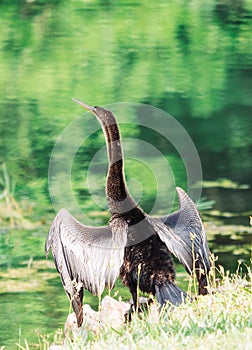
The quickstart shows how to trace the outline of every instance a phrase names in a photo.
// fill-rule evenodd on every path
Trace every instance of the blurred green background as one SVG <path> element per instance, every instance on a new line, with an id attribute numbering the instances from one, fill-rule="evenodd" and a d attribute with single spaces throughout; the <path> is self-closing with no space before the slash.
<path id="1" fill-rule="evenodd" d="M 203 196 L 206 200 L 202 211 L 211 248 L 219 258 L 218 262 L 232 271 L 236 270 L 238 258 L 248 264 L 251 256 L 251 231 L 248 218 L 251 213 L 252 95 L 252 0 L 195 0 L 147 1 L 121 1 L 1 0 L 0 7 L 1 54 L 0 59 L 0 294 L 1 309 L 0 318 L 0 345 L 12 349 L 15 343 L 24 338 L 36 343 L 38 334 L 53 334 L 57 328 L 63 326 L 69 306 L 51 260 L 44 261 L 44 242 L 51 221 L 55 214 L 51 204 L 48 189 L 48 165 L 53 147 L 59 135 L 83 111 L 70 100 L 75 97 L 93 105 L 105 105 L 121 102 L 144 103 L 164 110 L 178 120 L 190 135 L 199 153 L 203 171 Z M 84 179 L 91 159 L 104 144 L 104 137 L 99 130 L 83 144 L 75 158 L 73 166 L 73 187 L 78 203 L 99 225 L 109 218 L 91 199 Z M 186 174 L 182 160 L 167 141 L 143 129 L 121 124 L 123 138 L 134 136 L 145 141 L 155 138 L 154 143 L 169 161 L 178 186 L 186 187 Z M 143 188 L 141 205 L 148 211 L 155 196 L 155 189 L 146 176 L 139 176 L 138 164 L 129 160 L 126 164 L 126 179 L 136 178 Z M 137 121 L 137 115 L 119 117 L 123 121 Z M 104 177 L 99 192 L 103 199 Z M 184 279 L 183 270 L 179 269 L 178 278 Z M 97 303 L 91 297 L 87 297 L 86 302 Z M 122 295 L 129 296 L 120 288 Z"/>

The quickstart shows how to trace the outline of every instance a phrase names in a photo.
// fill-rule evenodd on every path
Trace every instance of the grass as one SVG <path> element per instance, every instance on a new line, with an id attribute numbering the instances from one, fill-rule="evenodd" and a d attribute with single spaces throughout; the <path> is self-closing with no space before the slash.
<path id="1" fill-rule="evenodd" d="M 252 342 L 252 276 L 251 267 L 243 265 L 239 263 L 237 271 L 234 275 L 231 275 L 220 266 L 216 269 L 211 282 L 214 293 L 207 296 L 197 298 L 191 303 L 185 304 L 171 310 L 173 311 L 165 310 L 159 315 L 154 312 L 146 313 L 142 317 L 134 316 L 131 323 L 123 325 L 120 329 L 105 328 L 97 335 L 85 331 L 80 335 L 76 336 L 74 342 L 68 341 L 54 349 L 67 349 L 71 350 L 92 349 L 92 350 L 105 349 L 145 350 L 152 347 L 158 349 L 221 349 L 225 348 L 232 349 L 250 349 Z M 48 337 L 42 337 L 38 348 L 45 350 L 49 348 L 50 341 Z M 63 343 L 63 331 L 58 331 L 53 342 L 57 344 Z M 29 346 L 26 341 L 25 345 L 18 344 L 19 349 L 29 350 Z"/>

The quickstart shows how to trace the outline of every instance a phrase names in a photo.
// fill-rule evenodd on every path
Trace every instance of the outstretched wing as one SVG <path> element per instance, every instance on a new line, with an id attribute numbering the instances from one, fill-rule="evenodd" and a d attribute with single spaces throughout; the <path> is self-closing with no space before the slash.
<path id="1" fill-rule="evenodd" d="M 153 219 L 153 224 L 161 240 L 165 242 L 168 248 L 186 268 L 190 274 L 193 270 L 196 267 L 198 271 L 203 270 L 206 274 L 210 269 L 210 261 L 209 256 L 210 254 L 204 229 L 199 213 L 194 203 L 190 198 L 181 188 L 177 187 L 176 189 L 178 194 L 179 204 L 179 209 L 172 214 L 159 218 Z"/>
<path id="2" fill-rule="evenodd" d="M 124 222 L 118 221 L 111 229 L 109 226 L 97 227 L 92 227 L 84 226 L 79 222 L 66 210 L 62 208 L 55 218 L 51 226 L 46 242 L 46 256 L 51 248 L 56 268 L 60 274 L 63 286 L 72 303 L 72 305 L 77 317 L 78 325 L 82 325 L 82 305 L 83 289 L 86 289 L 95 295 L 101 295 L 105 287 L 113 288 L 119 273 L 120 268 L 123 262 L 124 250 L 127 240 L 127 226 Z"/>

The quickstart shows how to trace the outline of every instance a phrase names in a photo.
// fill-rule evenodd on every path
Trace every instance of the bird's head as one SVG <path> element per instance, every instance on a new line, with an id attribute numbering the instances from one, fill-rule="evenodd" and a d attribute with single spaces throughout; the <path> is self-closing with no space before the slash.
<path id="1" fill-rule="evenodd" d="M 116 121 L 114 116 L 112 112 L 102 107 L 96 106 L 91 106 L 78 100 L 73 98 L 72 100 L 77 103 L 85 109 L 95 115 L 100 123 L 104 126 L 108 126 L 111 125 L 116 124 Z"/>

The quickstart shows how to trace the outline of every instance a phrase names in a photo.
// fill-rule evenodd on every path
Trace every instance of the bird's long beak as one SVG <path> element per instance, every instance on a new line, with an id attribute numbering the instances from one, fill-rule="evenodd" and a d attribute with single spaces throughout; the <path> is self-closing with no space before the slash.
<path id="1" fill-rule="evenodd" d="M 73 101 L 77 103 L 90 112 L 92 112 L 94 115 L 94 107 L 88 105 L 74 98 L 72 98 Z"/>

